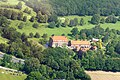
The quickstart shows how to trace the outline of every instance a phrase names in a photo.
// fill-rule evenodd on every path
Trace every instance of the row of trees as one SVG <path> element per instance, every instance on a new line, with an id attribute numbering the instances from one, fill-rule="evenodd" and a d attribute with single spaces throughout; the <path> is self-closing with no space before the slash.
<path id="1" fill-rule="evenodd" d="M 0 12 L 0 16 L 4 16 L 8 18 L 8 19 L 17 20 L 27 21 L 27 16 L 24 16 L 22 12 L 17 12 L 13 10 L 6 9 L 2 9 L 1 7 Z"/>
<path id="2" fill-rule="evenodd" d="M 86 24 L 83 18 L 80 19 L 80 20 L 77 18 L 76 18 L 69 20 L 70 19 L 65 19 L 65 21 L 63 22 L 60 20 L 55 21 L 57 22 L 53 21 L 49 22 L 49 23 L 48 27 L 51 28 L 58 27 L 58 28 L 62 26 L 63 27 L 67 27 L 67 26 L 71 27 L 79 25 L 82 26 Z"/>
<path id="3" fill-rule="evenodd" d="M 60 26 L 64 27 L 68 26 L 71 27 L 79 25 L 82 26 L 86 24 L 85 20 L 82 18 L 80 20 L 77 18 L 71 19 L 71 20 L 63 18 L 65 19 L 64 22 L 60 19 L 57 18 L 57 15 L 51 15 L 48 20 L 49 24 L 48 26 L 49 28 L 60 27 Z M 101 24 L 100 23 L 102 24 L 107 23 L 117 23 L 115 22 L 120 21 L 120 17 L 117 18 L 114 14 L 112 15 L 107 16 L 106 18 L 104 17 L 102 17 L 98 14 L 94 14 L 91 19 L 91 20 L 87 22 L 95 25 Z"/>
<path id="4" fill-rule="evenodd" d="M 104 24 L 105 22 L 108 23 L 117 23 L 115 22 L 120 21 L 120 16 L 118 19 L 114 14 L 112 15 L 107 16 L 107 18 L 100 18 L 102 17 L 98 14 L 94 14 L 93 17 L 92 17 L 90 22 L 93 24 L 98 25 L 100 23 Z"/>

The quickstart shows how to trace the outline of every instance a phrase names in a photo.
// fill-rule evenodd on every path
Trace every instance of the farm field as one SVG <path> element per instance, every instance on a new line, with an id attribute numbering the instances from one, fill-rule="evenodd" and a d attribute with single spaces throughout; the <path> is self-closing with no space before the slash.
<path id="1" fill-rule="evenodd" d="M 120 80 L 120 72 L 111 72 L 97 71 L 86 71 L 86 73 L 90 75 L 91 79 L 92 80 Z"/>

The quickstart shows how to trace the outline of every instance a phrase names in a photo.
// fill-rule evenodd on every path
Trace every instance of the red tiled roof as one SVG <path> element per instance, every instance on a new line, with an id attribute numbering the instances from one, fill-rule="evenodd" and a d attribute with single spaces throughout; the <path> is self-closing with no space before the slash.
<path id="1" fill-rule="evenodd" d="M 52 36 L 51 39 L 52 37 L 53 41 L 68 41 L 67 37 L 63 36 Z"/>

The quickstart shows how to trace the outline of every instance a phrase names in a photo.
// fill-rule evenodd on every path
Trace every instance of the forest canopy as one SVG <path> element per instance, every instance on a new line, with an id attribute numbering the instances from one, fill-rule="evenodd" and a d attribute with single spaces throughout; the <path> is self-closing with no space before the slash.
<path id="1" fill-rule="evenodd" d="M 119 15 L 120 15 L 120 0 L 50 0 L 50 2 L 53 7 L 54 13 L 55 13 L 60 16 L 71 15 L 92 15 L 98 13 L 102 15 L 103 16 L 107 16 L 112 14 Z"/>

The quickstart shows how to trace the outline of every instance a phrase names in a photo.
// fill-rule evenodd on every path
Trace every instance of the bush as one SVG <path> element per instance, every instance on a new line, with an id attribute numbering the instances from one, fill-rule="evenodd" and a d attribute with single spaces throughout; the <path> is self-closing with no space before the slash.
<path id="1" fill-rule="evenodd" d="M 39 26 L 39 24 L 38 23 L 34 23 L 33 26 L 33 28 L 38 28 Z"/>
<path id="2" fill-rule="evenodd" d="M 34 37 L 33 33 L 29 33 L 29 38 L 33 38 Z"/>
<path id="3" fill-rule="evenodd" d="M 20 23 L 18 26 L 19 29 L 22 29 L 24 25 L 23 23 Z"/>
<path id="4" fill-rule="evenodd" d="M 36 38 L 40 38 L 40 35 L 37 31 L 34 37 Z"/>
<path id="5" fill-rule="evenodd" d="M 56 25 L 54 21 L 52 22 L 50 22 L 48 26 L 48 28 L 52 28 L 56 27 Z"/>
<path id="6" fill-rule="evenodd" d="M 24 22 L 28 21 L 27 20 L 27 16 L 24 16 L 23 19 Z"/>
<path id="7" fill-rule="evenodd" d="M 119 20 L 114 16 L 116 15 L 111 15 L 106 18 L 106 23 L 115 23 Z"/>
<path id="8" fill-rule="evenodd" d="M 46 39 L 48 36 L 47 34 L 43 34 L 42 38 Z"/>
<path id="9" fill-rule="evenodd" d="M 34 22 L 35 18 L 33 15 L 30 19 L 31 22 Z"/>

